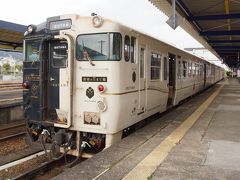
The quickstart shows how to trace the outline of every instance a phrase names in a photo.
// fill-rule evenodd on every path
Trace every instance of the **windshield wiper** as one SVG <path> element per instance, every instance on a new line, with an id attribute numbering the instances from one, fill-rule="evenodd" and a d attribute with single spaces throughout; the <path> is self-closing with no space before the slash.
<path id="1" fill-rule="evenodd" d="M 91 65 L 94 66 L 96 65 L 93 63 L 91 58 L 87 50 L 84 45 L 83 41 L 82 40 L 83 51 L 83 55 L 84 59 L 88 60 Z"/>

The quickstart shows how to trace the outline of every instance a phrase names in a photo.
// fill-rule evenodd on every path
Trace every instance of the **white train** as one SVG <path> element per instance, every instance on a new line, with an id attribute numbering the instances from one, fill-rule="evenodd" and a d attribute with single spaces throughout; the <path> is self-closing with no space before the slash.
<path id="1" fill-rule="evenodd" d="M 224 78 L 224 70 L 217 66 L 170 45 L 108 19 L 95 15 L 91 17 L 84 17 L 77 15 L 64 15 L 50 18 L 45 22 L 37 26 L 30 25 L 25 33 L 24 50 L 25 54 L 24 69 L 24 101 L 25 113 L 28 124 L 28 131 L 33 140 L 37 140 L 41 134 L 54 144 L 58 144 L 62 151 L 78 156 L 86 144 L 89 148 L 100 149 L 108 147 L 120 140 L 122 136 L 123 130 L 156 113 L 165 111 L 169 108 L 176 105 L 182 100 L 202 90 Z"/>

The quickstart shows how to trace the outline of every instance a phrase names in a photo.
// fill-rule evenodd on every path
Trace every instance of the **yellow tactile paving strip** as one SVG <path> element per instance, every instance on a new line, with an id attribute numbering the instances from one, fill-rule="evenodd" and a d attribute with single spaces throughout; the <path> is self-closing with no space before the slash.
<path id="1" fill-rule="evenodd" d="M 180 142 L 183 137 L 187 132 L 194 124 L 204 112 L 212 102 L 219 93 L 220 91 L 223 87 L 226 82 L 224 82 L 203 104 L 193 113 L 177 128 L 164 140 L 144 159 L 133 169 L 122 179 L 127 180 L 147 180 L 147 178 L 151 176 L 157 168 L 164 160 L 173 147 Z"/>

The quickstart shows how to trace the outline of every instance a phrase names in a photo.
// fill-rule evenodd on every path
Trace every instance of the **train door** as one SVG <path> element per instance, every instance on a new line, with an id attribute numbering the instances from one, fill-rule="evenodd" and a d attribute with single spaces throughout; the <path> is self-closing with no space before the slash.
<path id="1" fill-rule="evenodd" d="M 55 40 L 56 41 L 51 41 L 49 47 L 49 54 L 48 75 L 48 81 L 49 81 L 48 85 L 47 96 L 48 112 L 48 116 L 50 120 L 54 120 L 55 121 L 59 119 L 56 111 L 60 106 L 60 86 L 61 88 L 60 79 L 60 72 L 67 67 L 68 51 L 68 45 L 67 41 Z"/>
<path id="2" fill-rule="evenodd" d="M 207 67 L 205 63 L 204 66 L 204 87 L 206 86 L 206 82 L 207 78 L 206 80 L 207 76 Z"/>
<path id="3" fill-rule="evenodd" d="M 145 53 L 146 49 L 145 46 L 141 46 L 140 44 L 139 49 L 139 76 L 138 74 L 139 80 L 139 86 L 138 90 L 139 98 L 138 111 L 138 115 L 144 113 L 145 109 L 146 101 L 146 84 L 145 69 L 146 51 Z"/>
<path id="4" fill-rule="evenodd" d="M 173 102 L 175 93 L 175 89 L 176 75 L 176 55 L 169 53 L 168 58 L 169 56 L 169 80 L 168 84 L 169 90 L 168 99 L 167 106 L 169 106 L 173 105 Z"/>

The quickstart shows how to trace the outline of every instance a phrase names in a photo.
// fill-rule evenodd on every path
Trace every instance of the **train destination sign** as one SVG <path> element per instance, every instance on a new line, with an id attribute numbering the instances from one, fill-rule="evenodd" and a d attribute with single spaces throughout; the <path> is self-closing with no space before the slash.
<path id="1" fill-rule="evenodd" d="M 82 78 L 82 82 L 107 82 L 107 77 L 89 77 L 83 76 Z"/>
<path id="2" fill-rule="evenodd" d="M 52 29 L 53 31 L 55 30 L 59 30 L 70 29 L 72 24 L 72 21 L 69 19 L 65 20 L 55 21 L 50 22 L 49 26 L 51 31 Z"/>

